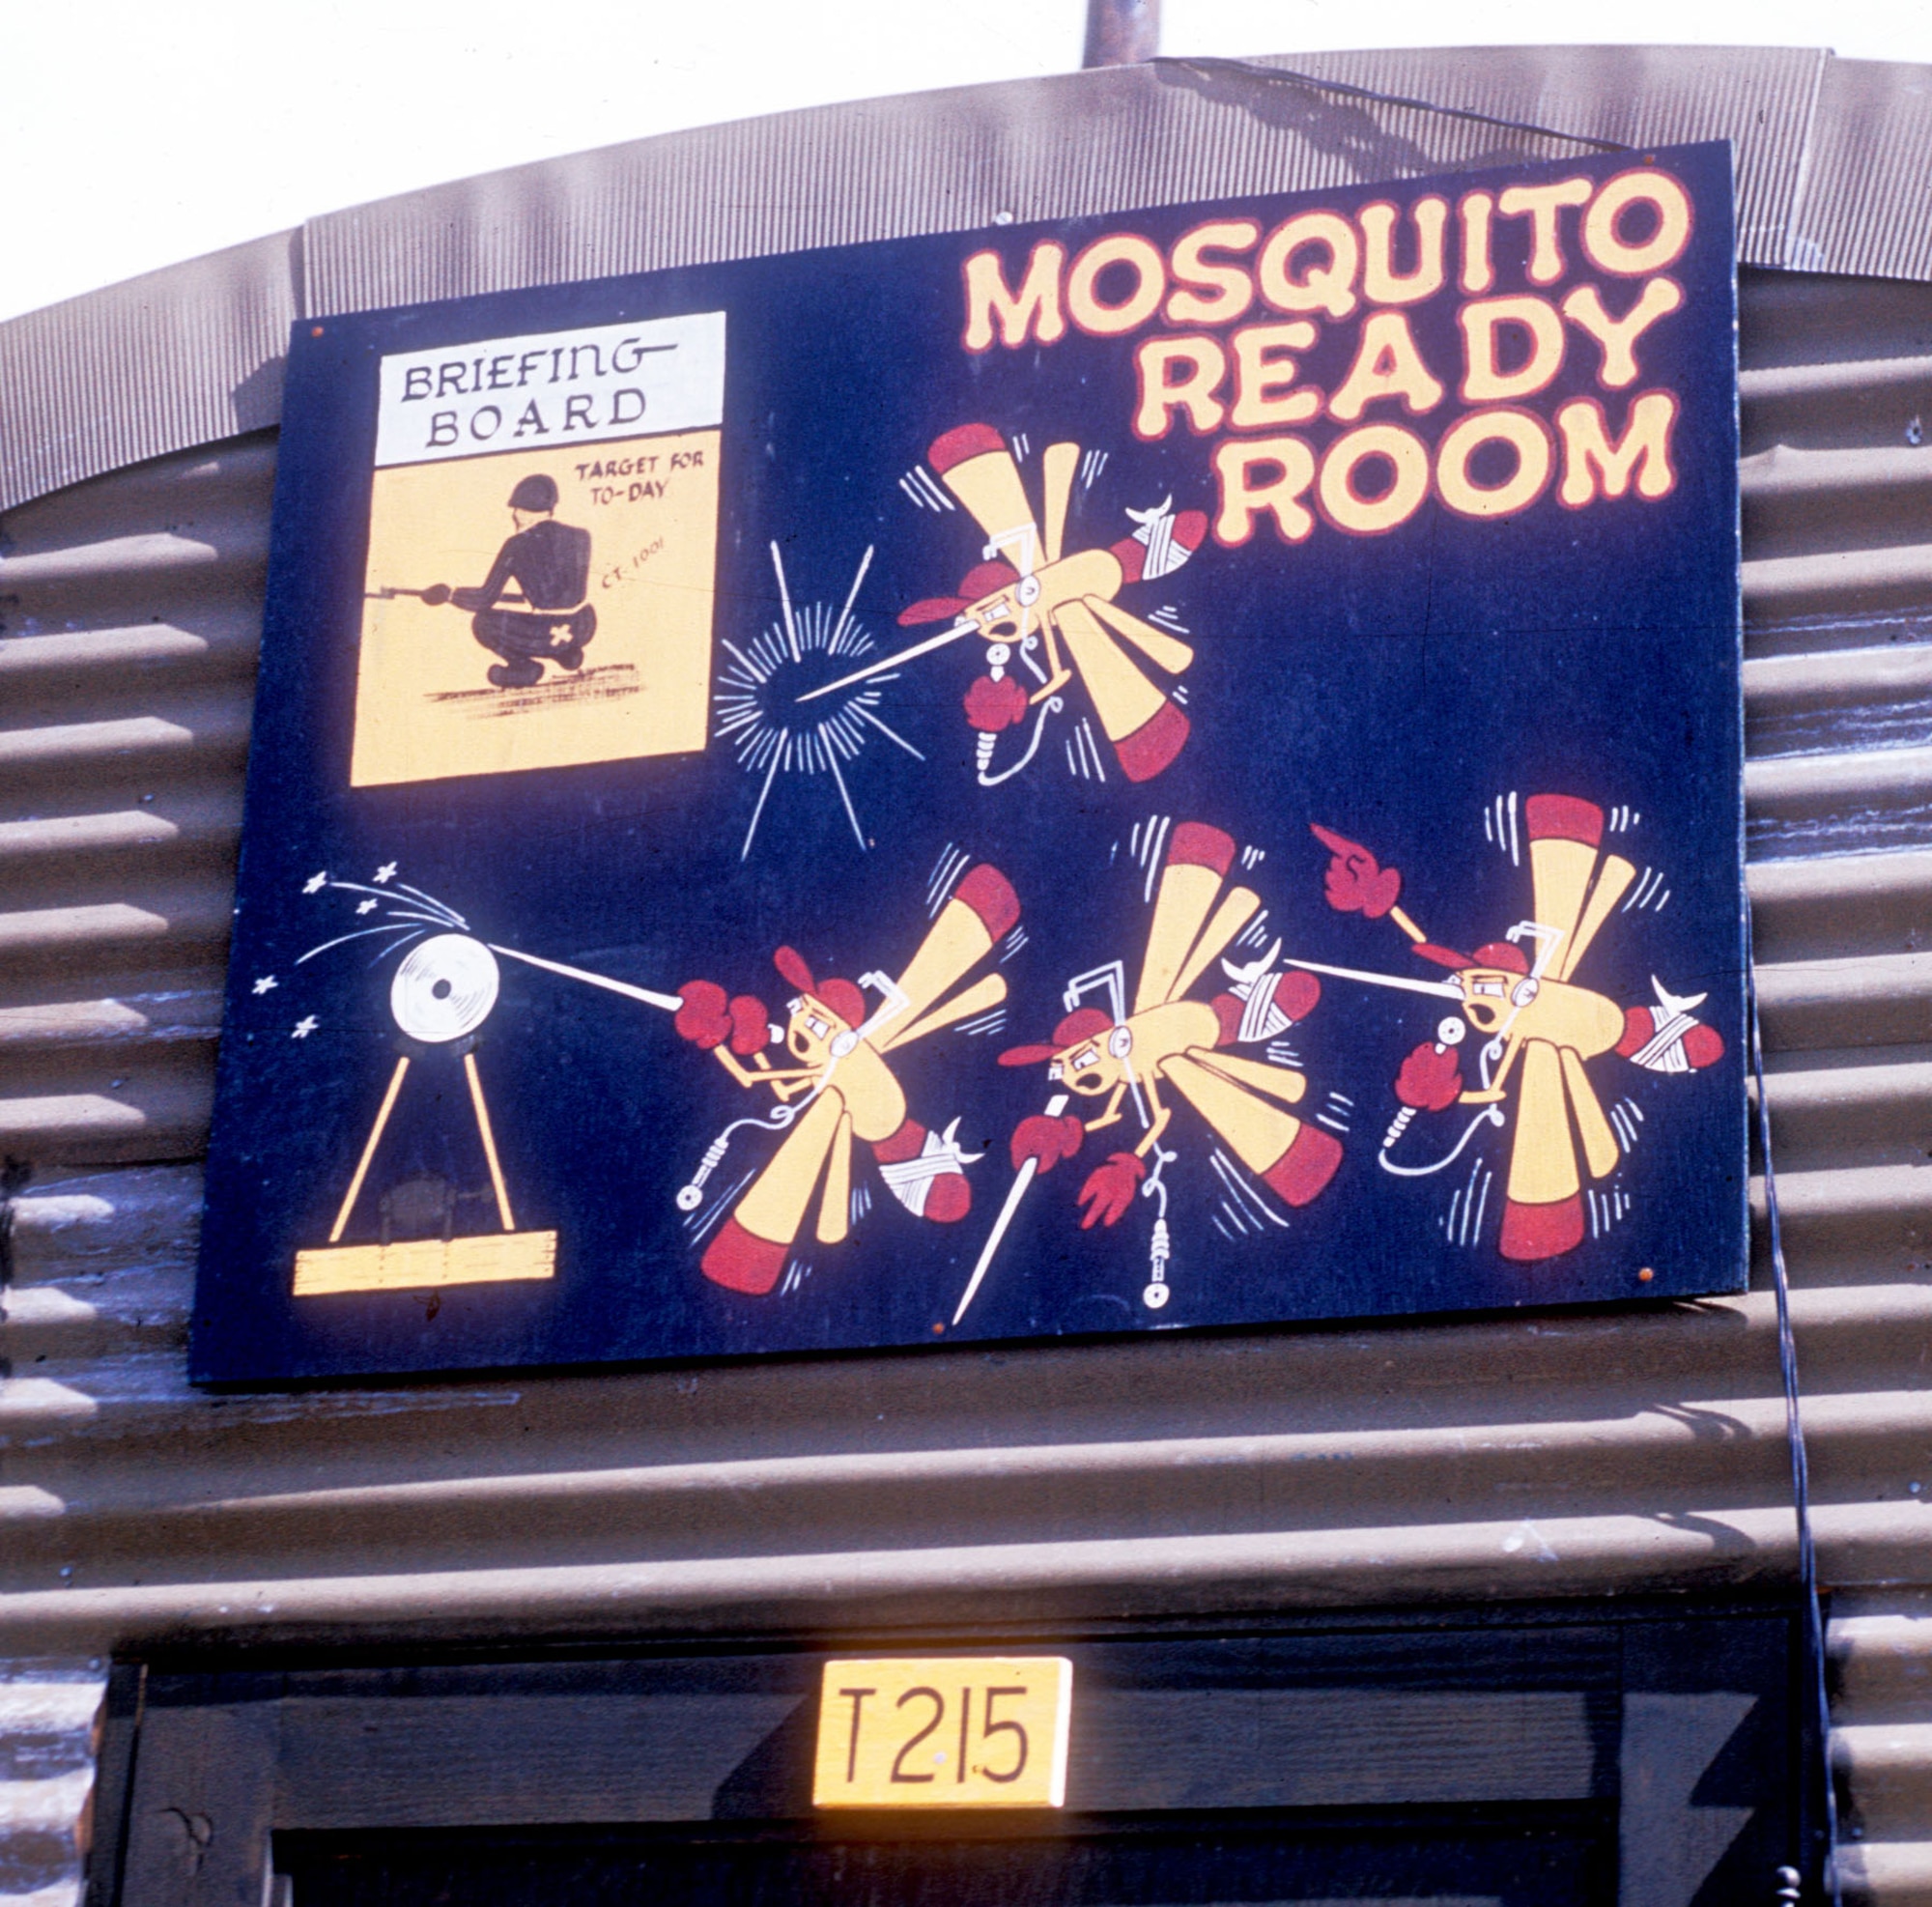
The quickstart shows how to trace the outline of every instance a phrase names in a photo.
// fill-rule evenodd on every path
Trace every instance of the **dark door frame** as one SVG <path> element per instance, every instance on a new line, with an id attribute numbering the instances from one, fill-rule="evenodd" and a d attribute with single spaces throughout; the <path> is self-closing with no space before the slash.
<path id="1" fill-rule="evenodd" d="M 1804 1737 L 1799 1614 L 1788 1601 L 1697 1599 L 1017 1629 L 828 1638 L 685 1638 L 523 1653 L 325 1651 L 116 1663 L 103 1740 L 88 1907 L 263 1907 L 273 1900 L 274 1836 L 400 1829 L 621 1827 L 624 1823 L 806 1822 L 818 1663 L 828 1655 L 1065 1651 L 1075 1658 L 1075 1735 L 1065 1831 L 1210 1808 L 1266 1809 L 1286 1826 L 1370 1809 L 1602 1807 L 1615 1816 L 1619 1907 L 1684 1907 L 1773 1893 L 1775 1868 L 1814 1848 L 1816 1808 L 1795 1772 L 1816 1763 Z"/>

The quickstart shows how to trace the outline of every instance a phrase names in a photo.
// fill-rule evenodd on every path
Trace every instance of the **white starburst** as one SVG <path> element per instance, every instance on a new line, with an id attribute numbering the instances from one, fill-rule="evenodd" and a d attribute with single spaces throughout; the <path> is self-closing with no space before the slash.
<path id="1" fill-rule="evenodd" d="M 306 1015 L 293 1028 L 291 1038 L 297 1039 L 304 1039 L 318 1028 L 319 1023 L 314 1015 Z"/>
<path id="2" fill-rule="evenodd" d="M 781 621 L 743 645 L 725 641 L 731 660 L 724 669 L 715 697 L 717 736 L 729 742 L 746 773 L 762 778 L 740 856 L 748 859 L 773 784 L 781 774 L 810 777 L 828 772 L 862 853 L 869 846 L 843 772 L 876 730 L 920 761 L 924 755 L 874 713 L 883 685 L 897 679 L 895 671 L 852 683 L 838 701 L 803 704 L 800 690 L 832 669 L 820 667 L 827 659 L 861 658 L 875 646 L 852 612 L 874 551 L 866 550 L 837 618 L 828 604 L 814 603 L 795 611 L 777 544 L 771 550 L 783 612 Z"/>
<path id="3" fill-rule="evenodd" d="M 385 885 L 394 878 L 397 872 L 397 862 L 391 861 L 379 868 L 372 877 L 377 885 Z"/>
<path id="4" fill-rule="evenodd" d="M 257 979 L 253 984 L 253 992 L 257 997 L 262 996 L 275 989 L 278 983 L 274 975 L 268 975 Z"/>

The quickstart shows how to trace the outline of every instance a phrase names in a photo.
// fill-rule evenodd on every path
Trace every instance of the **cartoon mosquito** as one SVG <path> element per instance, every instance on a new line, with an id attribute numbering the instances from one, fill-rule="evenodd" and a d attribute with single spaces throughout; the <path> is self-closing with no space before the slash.
<path id="1" fill-rule="evenodd" d="M 1290 1207 L 1307 1206 L 1326 1187 L 1341 1161 L 1342 1146 L 1330 1133 L 1286 1110 L 1303 1100 L 1308 1082 L 1300 1070 L 1232 1053 L 1231 1045 L 1273 1040 L 1319 1004 L 1321 984 L 1306 973 L 1273 971 L 1280 942 L 1248 965 L 1220 962 L 1232 988 L 1206 1001 L 1185 997 L 1260 910 L 1259 897 L 1244 885 L 1222 891 L 1236 851 L 1233 839 L 1210 825 L 1179 823 L 1167 845 L 1139 982 L 1129 1011 L 1124 1010 L 1121 962 L 1076 977 L 1064 993 L 1065 1013 L 1048 1043 L 1018 1046 L 1000 1055 L 1005 1067 L 1048 1066 L 1048 1077 L 1081 1098 L 1106 1101 L 1092 1121 L 1065 1111 L 1066 1094 L 1054 1094 L 1046 1112 L 1024 1119 L 1011 1136 L 1011 1158 L 1018 1175 L 954 1318 L 962 1318 L 1033 1177 L 1078 1153 L 1087 1134 L 1121 1124 L 1129 1098 L 1143 1133 L 1132 1151 L 1117 1151 L 1091 1172 L 1078 1192 L 1082 1229 L 1117 1224 L 1138 1195 L 1158 1200 L 1151 1282 L 1143 1299 L 1153 1309 L 1165 1304 L 1168 1244 L 1162 1174 L 1178 1153 L 1161 1146 L 1175 1113 L 1165 1090 L 1185 1100 L 1232 1153 Z M 1081 1004 L 1089 991 L 1107 989 L 1112 1011 Z"/>
<path id="2" fill-rule="evenodd" d="M 1208 519 L 1199 511 L 1171 512 L 1171 498 L 1149 511 L 1127 513 L 1138 527 L 1108 549 L 1063 552 L 1068 507 L 1082 454 L 1077 443 L 1054 442 L 1043 452 L 1043 528 L 1027 497 L 1015 458 L 996 429 L 973 422 L 939 437 L 927 452 L 930 465 L 985 533 L 982 560 L 966 575 L 956 595 L 920 600 L 899 613 L 901 627 L 948 621 L 942 632 L 798 697 L 803 702 L 825 697 L 968 636 L 985 640 L 987 673 L 975 681 L 963 700 L 968 722 L 979 733 L 977 761 L 980 783 L 992 786 L 1021 771 L 1036 755 L 1048 716 L 1064 708 L 1063 691 L 1077 674 L 1128 782 L 1154 778 L 1176 758 L 1189 735 L 1189 723 L 1172 696 L 1150 679 L 1129 648 L 1165 674 L 1179 676 L 1194 660 L 1190 645 L 1120 608 L 1115 599 L 1123 584 L 1157 578 L 1180 567 L 1205 537 Z M 1020 758 L 996 773 L 991 766 L 998 734 L 1023 725 L 1035 710 L 1033 732 Z"/>
<path id="3" fill-rule="evenodd" d="M 741 1087 L 771 1091 L 778 1102 L 769 1119 L 736 1121 L 715 1140 L 677 1203 L 688 1212 L 701 1205 L 705 1181 L 723 1161 L 733 1132 L 746 1124 L 788 1132 L 775 1154 L 724 1218 L 704 1253 L 700 1268 L 713 1282 L 747 1295 L 766 1295 L 778 1284 L 818 1192 L 813 1237 L 827 1246 L 844 1240 L 853 1218 L 853 1140 L 868 1144 L 887 1189 L 913 1214 L 943 1223 L 957 1222 L 971 1210 L 971 1190 L 963 1169 L 980 1155 L 962 1153 L 956 1142 L 956 1118 L 941 1135 L 910 1118 L 890 1056 L 930 1033 L 996 1007 L 1007 998 L 1006 980 L 995 972 L 945 997 L 1017 925 L 1019 903 L 1006 876 L 982 862 L 964 873 L 898 979 L 875 971 L 859 981 L 815 978 L 804 958 L 788 946 L 778 949 L 774 964 L 794 991 L 783 1028 L 769 1023 L 764 1006 L 752 996 L 728 997 L 715 982 L 696 981 L 680 989 L 676 1031 L 715 1056 Z M 781 1044 L 792 1064 L 773 1066 L 765 1048 Z M 881 1004 L 867 1014 L 864 987 L 877 991 Z"/>
<path id="4" fill-rule="evenodd" d="M 1723 1039 L 1692 1015 L 1706 995 L 1678 998 L 1653 979 L 1659 1006 L 1624 1008 L 1575 981 L 1577 969 L 1635 876 L 1630 861 L 1602 849 L 1605 814 L 1594 803 L 1561 794 L 1540 794 L 1525 803 L 1534 917 L 1508 928 L 1505 938 L 1465 954 L 1433 943 L 1397 904 L 1403 877 L 1359 844 L 1320 826 L 1312 830 L 1331 853 L 1324 888 L 1332 908 L 1395 921 L 1422 958 L 1454 971 L 1451 981 L 1423 981 L 1292 960 L 1289 964 L 1311 972 L 1439 996 L 1458 1007 L 1404 1062 L 1394 1088 L 1402 1105 L 1380 1148 L 1381 1165 L 1403 1176 L 1421 1176 L 1449 1163 L 1481 1126 L 1505 1124 L 1502 1106 L 1514 1079 L 1518 1099 L 1498 1247 L 1504 1259 L 1532 1263 L 1563 1255 L 1581 1243 L 1585 1227 L 1580 1172 L 1600 1181 L 1616 1171 L 1623 1150 L 1586 1071 L 1586 1063 L 1614 1052 L 1652 1071 L 1680 1072 L 1705 1068 L 1723 1057 Z M 1389 1153 L 1418 1110 L 1442 1111 L 1455 1103 L 1482 1108 L 1448 1157 L 1429 1167 L 1397 1165 Z M 1458 1049 L 1471 1027 L 1487 1039 L 1479 1053 L 1480 1086 L 1465 1090 Z"/>

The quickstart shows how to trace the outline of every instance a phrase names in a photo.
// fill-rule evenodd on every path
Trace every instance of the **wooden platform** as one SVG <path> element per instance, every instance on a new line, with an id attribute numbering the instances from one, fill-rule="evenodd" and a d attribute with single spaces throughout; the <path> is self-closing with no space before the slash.
<path id="1" fill-rule="evenodd" d="M 454 1238 L 313 1248 L 297 1253 L 293 1291 L 297 1298 L 337 1293 L 421 1289 L 491 1282 L 550 1279 L 554 1275 L 557 1235 L 552 1230 Z"/>

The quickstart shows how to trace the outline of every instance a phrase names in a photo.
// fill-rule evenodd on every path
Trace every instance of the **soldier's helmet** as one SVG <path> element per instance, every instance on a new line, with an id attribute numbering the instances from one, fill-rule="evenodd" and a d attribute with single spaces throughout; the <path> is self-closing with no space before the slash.
<path id="1" fill-rule="evenodd" d="M 558 486 L 549 474 L 531 474 L 521 479 L 511 493 L 508 505 L 511 509 L 528 512 L 549 512 L 554 510 L 559 499 Z"/>

